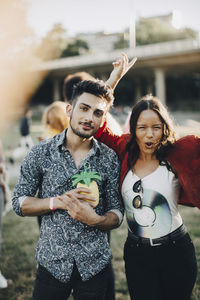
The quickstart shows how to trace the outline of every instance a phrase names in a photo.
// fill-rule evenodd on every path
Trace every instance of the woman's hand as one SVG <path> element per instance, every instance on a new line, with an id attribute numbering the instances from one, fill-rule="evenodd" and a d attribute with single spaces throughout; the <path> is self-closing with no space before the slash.
<path id="1" fill-rule="evenodd" d="M 116 86 L 119 81 L 129 70 L 135 63 L 137 59 L 135 56 L 129 63 L 129 61 L 127 55 L 124 53 L 122 53 L 122 55 L 120 59 L 112 63 L 114 68 L 110 75 L 110 76 L 106 83 L 107 84 L 114 90 Z"/>

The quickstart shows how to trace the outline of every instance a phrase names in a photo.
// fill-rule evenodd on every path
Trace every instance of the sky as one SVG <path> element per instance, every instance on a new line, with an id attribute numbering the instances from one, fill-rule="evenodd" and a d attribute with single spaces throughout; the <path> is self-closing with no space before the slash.
<path id="1" fill-rule="evenodd" d="M 174 10 L 179 12 L 178 16 L 181 14 L 182 26 L 188 26 L 200 32 L 200 22 L 199 18 L 200 6 L 200 0 L 169 0 L 165 1 L 159 0 L 80 0 L 28 0 L 30 4 L 28 15 L 28 23 L 39 37 L 45 36 L 55 23 L 62 23 L 63 26 L 71 36 L 81 32 L 81 33 L 102 31 L 109 32 L 122 32 L 125 28 L 129 27 L 131 15 L 135 15 L 137 20 L 140 17 L 145 17 L 168 14 Z"/>

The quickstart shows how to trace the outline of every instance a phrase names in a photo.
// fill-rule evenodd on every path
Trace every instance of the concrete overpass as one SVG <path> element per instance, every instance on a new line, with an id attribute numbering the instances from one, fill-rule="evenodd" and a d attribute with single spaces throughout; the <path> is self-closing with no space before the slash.
<path id="1" fill-rule="evenodd" d="M 196 74 L 200 81 L 200 40 L 179 40 L 177 41 L 173 41 L 161 43 L 142 46 L 138 46 L 134 49 L 130 49 L 116 50 L 109 53 L 94 54 L 67 58 L 63 58 L 51 61 L 45 62 L 35 69 L 43 71 L 48 71 L 48 77 L 53 81 L 53 98 L 54 100 L 62 98 L 61 88 L 64 77 L 68 74 L 80 71 L 85 71 L 99 78 L 106 79 L 111 71 L 112 69 L 112 62 L 118 58 L 122 51 L 126 53 L 131 60 L 135 55 L 138 59 L 133 69 L 132 68 L 123 80 L 128 80 L 133 83 L 135 91 L 133 97 L 137 99 L 145 93 L 153 93 L 165 103 L 167 91 L 166 82 L 166 77 L 178 77 L 192 74 Z M 134 101 L 136 99 L 130 99 L 130 106 Z M 141 81 L 145 81 L 145 86 L 141 84 Z M 200 85 L 199 87 L 199 98 L 200 96 Z"/>

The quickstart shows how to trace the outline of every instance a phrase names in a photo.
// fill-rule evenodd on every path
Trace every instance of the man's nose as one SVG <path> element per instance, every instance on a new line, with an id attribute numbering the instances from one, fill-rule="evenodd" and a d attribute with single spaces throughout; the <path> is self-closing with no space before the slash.
<path id="1" fill-rule="evenodd" d="M 85 120 L 88 121 L 93 121 L 93 112 L 92 111 L 88 111 L 86 115 L 85 116 Z"/>

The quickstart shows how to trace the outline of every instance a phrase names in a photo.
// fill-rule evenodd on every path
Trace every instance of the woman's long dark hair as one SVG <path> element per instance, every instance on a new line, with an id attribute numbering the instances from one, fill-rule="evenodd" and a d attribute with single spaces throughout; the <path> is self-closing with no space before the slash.
<path id="1" fill-rule="evenodd" d="M 140 101 L 136 103 L 132 110 L 132 113 L 130 119 L 130 127 L 131 139 L 127 144 L 126 149 L 128 152 L 128 167 L 131 168 L 136 162 L 139 156 L 140 151 L 136 141 L 136 127 L 138 119 L 142 111 L 147 110 L 151 110 L 155 112 L 159 117 L 163 125 L 163 135 L 160 143 L 157 148 L 155 153 L 157 158 L 159 161 L 160 165 L 166 165 L 167 169 L 174 172 L 169 164 L 166 160 L 166 152 L 176 140 L 175 133 L 172 120 L 170 118 L 167 110 L 161 102 L 156 98 L 151 95 L 147 95 L 142 97 Z"/>

